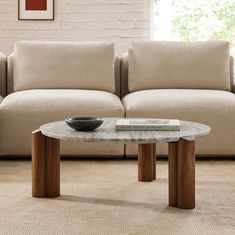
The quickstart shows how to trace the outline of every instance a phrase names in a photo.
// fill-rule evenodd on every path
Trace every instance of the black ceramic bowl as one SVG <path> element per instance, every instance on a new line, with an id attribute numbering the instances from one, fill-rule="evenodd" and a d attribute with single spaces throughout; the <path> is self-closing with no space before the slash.
<path id="1" fill-rule="evenodd" d="M 65 121 L 69 127 L 70 127 L 78 131 L 92 131 L 99 127 L 103 122 L 103 120 L 99 118 L 95 117 L 76 117 L 72 118 L 66 118 Z"/>

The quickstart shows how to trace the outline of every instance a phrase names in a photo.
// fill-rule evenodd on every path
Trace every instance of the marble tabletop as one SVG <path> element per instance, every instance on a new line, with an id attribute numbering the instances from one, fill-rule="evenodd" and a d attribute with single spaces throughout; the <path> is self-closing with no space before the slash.
<path id="1" fill-rule="evenodd" d="M 146 143 L 169 142 L 176 142 L 181 138 L 194 139 L 206 135 L 211 131 L 210 127 L 204 124 L 193 122 L 184 121 L 180 121 L 181 126 L 179 131 L 115 131 L 115 125 L 117 118 L 103 118 L 104 122 L 101 126 L 94 131 L 88 132 L 82 132 L 76 131 L 70 128 L 64 121 L 60 121 L 48 123 L 43 125 L 39 128 L 43 135 L 54 138 L 64 140 L 73 140 L 83 142 L 106 142 L 129 143 Z"/>

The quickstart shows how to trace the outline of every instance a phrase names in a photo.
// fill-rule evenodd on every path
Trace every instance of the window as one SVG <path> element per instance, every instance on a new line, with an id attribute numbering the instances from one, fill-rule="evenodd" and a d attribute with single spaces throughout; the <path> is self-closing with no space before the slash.
<path id="1" fill-rule="evenodd" d="M 219 40 L 221 39 L 230 41 L 231 51 L 231 55 L 235 56 L 235 0 L 154 0 L 154 24 L 153 39 L 158 40 L 171 40 L 186 41 Z"/>

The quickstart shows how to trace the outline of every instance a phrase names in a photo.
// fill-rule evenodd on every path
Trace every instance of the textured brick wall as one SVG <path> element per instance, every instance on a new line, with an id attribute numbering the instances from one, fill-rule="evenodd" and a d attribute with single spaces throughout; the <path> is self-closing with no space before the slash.
<path id="1" fill-rule="evenodd" d="M 111 40 L 115 42 L 117 52 L 122 52 L 126 51 L 131 41 L 136 40 L 146 39 L 150 36 L 148 34 L 149 10 L 149 0 L 55 0 L 55 21 L 52 22 L 48 21 L 18 21 L 17 18 L 18 12 L 17 0 L 0 0 L 0 51 L 9 54 L 13 49 L 14 42 L 21 40 L 62 40 L 69 41 L 80 40 L 82 41 L 87 40 L 91 41 L 100 40 Z"/>

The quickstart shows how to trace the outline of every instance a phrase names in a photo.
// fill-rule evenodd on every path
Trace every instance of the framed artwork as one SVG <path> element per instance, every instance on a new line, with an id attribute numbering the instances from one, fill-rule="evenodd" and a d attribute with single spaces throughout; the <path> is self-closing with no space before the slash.
<path id="1" fill-rule="evenodd" d="M 54 0 L 18 0 L 18 19 L 21 20 L 54 20 Z"/>

